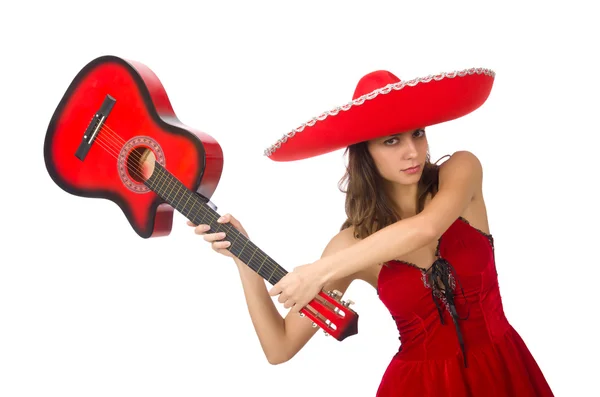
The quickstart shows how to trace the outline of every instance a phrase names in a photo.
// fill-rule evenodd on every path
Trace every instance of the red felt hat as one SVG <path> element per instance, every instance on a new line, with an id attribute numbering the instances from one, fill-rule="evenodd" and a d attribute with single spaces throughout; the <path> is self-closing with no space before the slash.
<path id="1" fill-rule="evenodd" d="M 287 133 L 265 151 L 265 155 L 275 161 L 292 161 L 313 157 L 343 148 L 356 143 L 399 133 L 405 132 L 459 118 L 475 110 L 483 104 L 489 96 L 496 72 L 481 68 L 473 68 L 403 81 L 390 72 L 382 70 L 372 72 L 362 77 L 356 86 L 352 101 L 346 104 L 327 111 Z"/>

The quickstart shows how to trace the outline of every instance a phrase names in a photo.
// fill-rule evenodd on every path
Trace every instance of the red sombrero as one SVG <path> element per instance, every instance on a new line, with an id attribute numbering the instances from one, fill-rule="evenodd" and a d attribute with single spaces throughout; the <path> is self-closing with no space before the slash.
<path id="1" fill-rule="evenodd" d="M 274 161 L 292 161 L 316 156 L 340 149 L 359 142 L 425 127 L 461 117 L 475 110 L 483 104 L 489 96 L 496 72 L 481 68 L 468 69 L 402 81 L 390 72 L 382 70 L 370 73 L 361 78 L 357 85 L 351 102 L 323 113 L 286 134 L 266 150 L 264 154 Z"/>

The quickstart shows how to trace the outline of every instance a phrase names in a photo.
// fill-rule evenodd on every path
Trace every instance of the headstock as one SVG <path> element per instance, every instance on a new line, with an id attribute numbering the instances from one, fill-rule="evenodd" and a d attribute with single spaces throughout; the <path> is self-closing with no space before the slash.
<path id="1" fill-rule="evenodd" d="M 304 308 L 300 310 L 300 315 L 309 317 L 313 322 L 313 327 L 321 327 L 325 335 L 330 335 L 339 341 L 358 333 L 358 314 L 349 307 L 354 303 L 350 300 L 340 300 L 342 293 L 336 289 L 332 291 L 322 291 Z"/>

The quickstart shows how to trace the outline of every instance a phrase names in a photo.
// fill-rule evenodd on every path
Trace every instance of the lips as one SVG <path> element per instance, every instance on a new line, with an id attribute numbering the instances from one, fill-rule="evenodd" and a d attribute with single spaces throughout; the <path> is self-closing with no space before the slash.
<path id="1" fill-rule="evenodd" d="M 405 169 L 404 169 L 400 172 L 403 172 L 410 175 L 419 173 L 421 169 L 421 165 L 417 165 L 417 166 Z"/>

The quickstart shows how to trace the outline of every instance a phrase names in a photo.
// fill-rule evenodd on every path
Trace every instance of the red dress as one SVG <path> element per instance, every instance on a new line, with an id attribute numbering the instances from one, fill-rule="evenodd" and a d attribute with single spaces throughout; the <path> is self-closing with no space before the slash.
<path id="1" fill-rule="evenodd" d="M 389 310 L 397 325 L 400 335 L 400 349 L 392 359 L 383 376 L 377 393 L 377 397 L 424 397 L 428 396 L 461 397 L 524 397 L 553 396 L 551 389 L 523 340 L 508 322 L 503 310 L 496 269 L 492 236 L 471 226 L 466 219 L 459 217 L 439 239 L 434 263 L 427 272 L 408 262 L 390 261 L 381 270 L 378 282 L 378 296 Z M 441 289 L 435 285 L 446 285 Z"/>

